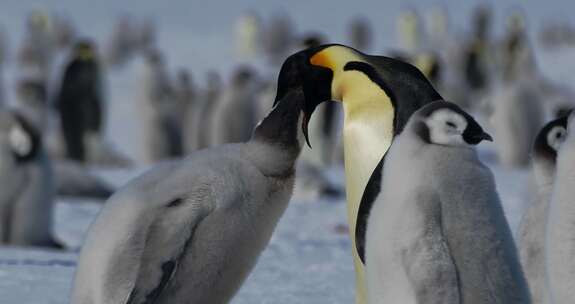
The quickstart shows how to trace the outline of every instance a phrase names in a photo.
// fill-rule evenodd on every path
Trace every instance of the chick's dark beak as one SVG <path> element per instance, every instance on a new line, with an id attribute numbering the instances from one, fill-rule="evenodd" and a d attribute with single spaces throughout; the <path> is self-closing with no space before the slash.
<path id="1" fill-rule="evenodd" d="M 485 140 L 489 141 L 493 141 L 493 140 L 492 136 L 485 132 L 479 125 L 475 123 L 476 124 L 472 124 L 472 127 L 467 129 L 463 134 L 463 138 L 465 142 L 472 145 L 476 145 L 480 143 L 481 141 Z"/>
<path id="2" fill-rule="evenodd" d="M 480 141 L 484 140 L 491 141 L 492 143 L 493 139 L 492 136 L 485 132 L 483 132 L 477 136 L 475 137 Z"/>

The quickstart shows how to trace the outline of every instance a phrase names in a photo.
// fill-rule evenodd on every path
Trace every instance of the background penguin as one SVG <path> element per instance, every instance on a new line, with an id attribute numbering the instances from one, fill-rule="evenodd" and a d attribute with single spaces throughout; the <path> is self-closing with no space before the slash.
<path id="1" fill-rule="evenodd" d="M 43 150 L 38 132 L 21 115 L 11 111 L 3 110 L 0 114 L 0 182 L 3 186 L 0 190 L 0 243 L 6 245 L 31 246 L 40 246 L 58 248 L 62 247 L 52 238 L 52 218 L 54 194 L 52 171 L 49 161 Z"/>
<path id="2" fill-rule="evenodd" d="M 257 90 L 256 85 L 256 76 L 255 71 L 248 67 L 241 67 L 237 69 L 232 77 L 231 83 L 222 95 L 214 114 L 214 118 L 210 129 L 214 132 L 214 144 L 217 145 L 227 143 L 233 143 L 242 142 L 248 140 L 251 136 L 252 131 L 257 122 L 256 119 L 256 107 L 255 103 Z"/>
<path id="3" fill-rule="evenodd" d="M 280 217 L 283 213 L 291 196 L 294 180 L 295 162 L 303 144 L 300 128 L 304 98 L 301 90 L 287 94 L 257 126 L 251 139 L 244 143 L 226 145 L 194 153 L 184 160 L 162 164 L 132 181 L 109 200 L 91 228 L 82 249 L 72 294 L 72 303 L 145 303 L 228 303 L 256 263 L 259 255 L 266 246 Z"/>
<path id="4" fill-rule="evenodd" d="M 223 90 L 223 85 L 220 75 L 215 71 L 210 71 L 207 75 L 207 88 L 201 99 L 198 110 L 196 113 L 195 117 L 187 122 L 186 131 L 186 148 L 188 152 L 206 148 L 212 146 L 215 141 L 212 136 L 212 131 L 210 128 L 214 120 L 216 110 L 221 99 L 220 97 Z"/>
<path id="5" fill-rule="evenodd" d="M 440 101 L 425 106 L 413 115 L 403 132 L 395 140 L 386 156 L 386 163 L 382 175 L 381 193 L 376 200 L 369 218 L 367 233 L 366 269 L 369 303 L 529 303 L 528 289 L 522 273 L 509 227 L 496 191 L 494 178 L 489 169 L 479 161 L 477 153 L 472 146 L 491 138 L 471 116 L 452 103 Z"/>
<path id="6" fill-rule="evenodd" d="M 50 74 L 54 58 L 56 45 L 53 33 L 53 27 L 51 19 L 47 11 L 39 10 L 33 10 L 29 15 L 26 22 L 26 32 L 21 46 L 18 52 L 18 61 L 20 70 L 27 75 L 33 75 L 45 82 L 49 83 Z"/>
<path id="7" fill-rule="evenodd" d="M 74 161 L 84 162 L 87 158 L 86 142 L 93 137 L 100 137 L 103 123 L 103 98 L 101 72 L 95 47 L 92 42 L 85 40 L 81 40 L 75 45 L 70 62 L 67 65 L 64 72 L 60 90 L 56 102 L 60 115 L 63 137 L 65 141 L 67 156 Z"/>
<path id="8" fill-rule="evenodd" d="M 490 119 L 490 123 L 497 144 L 496 149 L 499 160 L 503 165 L 510 167 L 523 167 L 529 164 L 530 158 L 529 153 L 534 139 L 543 124 L 545 114 L 542 99 L 536 87 L 531 86 L 531 82 L 525 81 L 519 81 L 498 88 L 491 100 L 492 113 Z"/>
<path id="9" fill-rule="evenodd" d="M 364 51 L 369 50 L 373 43 L 373 35 L 371 27 L 368 20 L 364 17 L 355 17 L 349 25 L 348 35 L 351 46 L 358 50 Z"/>
<path id="10" fill-rule="evenodd" d="M 573 258 L 575 254 L 574 234 L 575 228 L 575 213 L 573 201 L 575 187 L 574 183 L 575 153 L 575 128 L 574 113 L 568 117 L 567 135 L 565 140 L 558 150 L 556 173 L 550 201 L 549 214 L 546 229 L 545 260 L 546 271 L 550 297 L 546 302 L 551 303 L 570 303 L 575 297 L 575 262 Z"/>
<path id="11" fill-rule="evenodd" d="M 412 9 L 408 9 L 403 11 L 398 17 L 396 21 L 397 37 L 398 43 L 401 50 L 411 54 L 416 52 L 422 47 L 423 41 L 421 23 L 420 17 L 416 11 Z"/>
<path id="12" fill-rule="evenodd" d="M 197 113 L 199 109 L 198 91 L 193 81 L 191 73 L 186 69 L 181 69 L 177 74 L 174 86 L 174 90 L 176 105 L 174 113 L 174 117 L 177 125 L 176 128 L 177 133 L 176 146 L 174 149 L 175 156 L 181 156 L 185 153 L 186 147 L 186 140 L 195 140 L 193 139 L 186 139 L 186 131 L 187 125 L 193 123 L 193 120 L 196 119 Z M 190 136 L 196 135 L 192 133 Z"/>
<path id="13" fill-rule="evenodd" d="M 356 269 L 357 290 L 356 295 L 357 303 L 365 303 L 365 291 L 363 281 L 363 265 L 360 257 L 363 253 L 365 226 L 371 205 L 379 190 L 379 182 L 383 156 L 389 147 L 394 136 L 400 133 L 411 114 L 425 104 L 442 98 L 419 70 L 410 64 L 383 56 L 371 56 L 342 45 L 325 45 L 299 52 L 287 58 L 281 69 L 279 79 L 288 79 L 292 81 L 289 86 L 303 86 L 306 97 L 306 107 L 312 110 L 321 102 L 331 100 L 342 101 L 344 113 L 344 124 L 343 128 L 346 188 L 350 237 L 354 246 L 353 252 Z M 281 98 L 288 90 L 280 87 L 277 95 Z M 307 137 L 307 121 L 304 125 Z"/>
<path id="14" fill-rule="evenodd" d="M 175 115 L 177 111 L 177 103 L 173 85 L 166 66 L 163 55 L 157 50 L 150 50 L 146 58 L 143 79 L 142 78 L 143 86 L 142 108 L 144 120 L 146 161 L 152 163 L 164 159 L 177 156 L 181 144 L 181 140 Z"/>
<path id="15" fill-rule="evenodd" d="M 557 151 L 564 140 L 566 136 L 567 122 L 567 115 L 546 124 L 536 137 L 532 150 L 533 170 L 537 191 L 535 198 L 527 208 L 520 223 L 516 237 L 518 246 L 520 259 L 528 282 L 532 300 L 533 303 L 544 303 L 544 294 L 546 289 L 545 282 L 544 250 L 545 246 L 545 229 L 547 222 L 549 204 L 556 168 Z"/>
<path id="16" fill-rule="evenodd" d="M 551 110 L 555 99 L 553 91 L 544 88 L 546 80 L 540 77 L 536 66 L 536 62 L 528 44 L 526 33 L 519 29 L 514 29 L 507 34 L 501 71 L 502 81 L 499 85 L 495 87 L 486 99 L 490 114 L 490 124 L 497 142 L 496 149 L 500 162 L 509 167 L 517 167 L 526 166 L 530 160 L 529 152 L 536 135 L 542 126 L 545 118 Z"/>
<path id="17" fill-rule="evenodd" d="M 241 16 L 236 22 L 235 31 L 235 49 L 238 57 L 244 60 L 248 60 L 254 57 L 257 53 L 261 45 L 260 41 L 262 36 L 261 23 L 259 16 L 254 12 L 247 12 Z"/>

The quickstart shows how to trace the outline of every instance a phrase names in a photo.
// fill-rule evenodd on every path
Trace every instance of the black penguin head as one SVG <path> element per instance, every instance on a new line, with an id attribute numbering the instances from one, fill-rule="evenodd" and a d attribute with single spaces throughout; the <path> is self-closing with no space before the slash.
<path id="1" fill-rule="evenodd" d="M 431 144 L 448 145 L 455 146 L 476 145 L 483 140 L 492 141 L 492 137 L 484 131 L 480 125 L 475 120 L 475 119 L 456 105 L 452 103 L 444 101 L 437 101 L 429 104 L 420 109 L 416 115 L 418 120 L 415 124 L 415 132 L 425 142 Z"/>
<path id="2" fill-rule="evenodd" d="M 84 61 L 92 61 L 96 59 L 96 49 L 95 45 L 91 40 L 87 39 L 81 39 L 75 44 L 73 52 L 75 58 Z"/>
<path id="3" fill-rule="evenodd" d="M 554 164 L 558 153 L 557 152 L 559 148 L 566 138 L 567 132 L 568 118 L 571 112 L 546 124 L 540 131 L 536 137 L 533 146 L 533 156 L 549 160 Z"/>
<path id="4" fill-rule="evenodd" d="M 328 68 L 321 66 L 315 65 L 310 62 L 312 56 L 327 46 L 320 46 L 301 51 L 290 56 L 286 59 L 281 68 L 278 78 L 277 94 L 274 103 L 276 104 L 287 95 L 290 91 L 300 89 L 304 92 L 304 103 L 303 107 L 304 117 L 302 124 L 302 128 L 307 144 L 311 147 L 309 140 L 307 125 L 316 107 L 322 102 L 331 100 L 331 84 L 333 76 L 333 72 Z"/>
<path id="5" fill-rule="evenodd" d="M 30 161 L 36 158 L 41 148 L 41 139 L 38 130 L 21 114 L 15 111 L 8 111 L 3 113 L 0 117 L 3 121 L 1 122 L 6 141 L 14 158 L 18 163 L 22 163 Z"/>

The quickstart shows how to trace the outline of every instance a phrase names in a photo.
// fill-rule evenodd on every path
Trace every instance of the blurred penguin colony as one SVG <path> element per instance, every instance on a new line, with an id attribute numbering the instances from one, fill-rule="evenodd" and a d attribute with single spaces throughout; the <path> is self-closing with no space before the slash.
<path id="1" fill-rule="evenodd" d="M 57 196 L 67 196 L 106 199 L 116 190 L 91 172 L 92 168 L 128 168 L 139 164 L 131 156 L 125 155 L 106 139 L 109 91 L 106 74 L 112 70 L 120 70 L 137 58 L 143 63 L 137 112 L 129 117 L 140 123 L 145 139 L 141 148 L 147 164 L 184 157 L 195 151 L 224 144 L 249 141 L 257 125 L 271 110 L 278 83 L 275 77 L 288 56 L 298 51 L 331 43 L 341 43 L 365 53 L 383 55 L 412 64 L 420 70 L 445 100 L 452 102 L 475 117 L 493 136 L 497 161 L 507 168 L 533 168 L 538 188 L 538 201 L 528 209 L 517 236 L 519 252 L 533 299 L 542 299 L 547 292 L 543 272 L 560 273 L 570 252 L 559 251 L 544 264 L 545 224 L 548 216 L 566 222 L 569 185 L 560 185 L 554 197 L 559 203 L 549 208 L 559 146 L 568 130 L 566 116 L 575 103 L 574 88 L 555 83 L 544 77 L 539 69 L 533 44 L 538 43 L 549 49 L 575 45 L 575 29 L 561 24 L 551 24 L 540 30 L 537 41 L 529 41 L 526 17 L 519 11 L 505 16 L 504 29 L 495 35 L 493 10 L 482 5 L 469 14 L 467 30 L 453 28 L 446 9 L 435 7 L 425 11 L 405 10 L 396 19 L 396 42 L 392 48 L 375 50 L 373 41 L 377 32 L 364 17 L 349 20 L 346 41 L 333 41 L 319 31 L 296 32 L 289 16 L 279 14 L 265 21 L 252 12 L 241 16 L 236 22 L 234 47 L 239 60 L 258 63 L 240 65 L 229 75 L 222 75 L 214 70 L 200 76 L 186 66 L 170 70 L 163 48 L 159 43 L 157 25 L 152 20 L 123 17 L 116 22 L 107 42 L 100 43 L 77 31 L 71 18 L 39 10 L 30 13 L 25 22 L 25 37 L 17 43 L 0 30 L 0 180 L 3 186 L 0 190 L 0 243 L 10 245 L 64 247 L 52 234 L 53 205 Z M 343 110 L 335 103 L 323 103 L 307 126 L 314 149 L 304 149 L 297 167 L 297 190 L 316 196 L 342 197 L 345 192 L 326 172 L 343 166 Z M 5 65 L 17 65 L 14 87 L 6 87 L 2 70 Z M 564 229 L 552 225 L 550 229 L 560 229 L 547 242 L 561 248 L 565 247 Z M 572 166 L 567 156 L 560 155 L 558 166 L 567 183 L 569 172 L 561 164 Z M 203 77 L 206 85 L 200 88 L 198 79 Z M 563 287 L 563 281 L 552 286 Z"/>

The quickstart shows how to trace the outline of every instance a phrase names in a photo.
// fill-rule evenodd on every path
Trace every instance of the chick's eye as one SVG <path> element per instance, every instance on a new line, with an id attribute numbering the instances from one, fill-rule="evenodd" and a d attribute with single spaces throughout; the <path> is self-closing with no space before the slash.
<path id="1" fill-rule="evenodd" d="M 456 127 L 455 123 L 451 122 L 452 121 L 448 121 L 447 120 L 446 125 L 452 128 L 456 128 Z"/>

